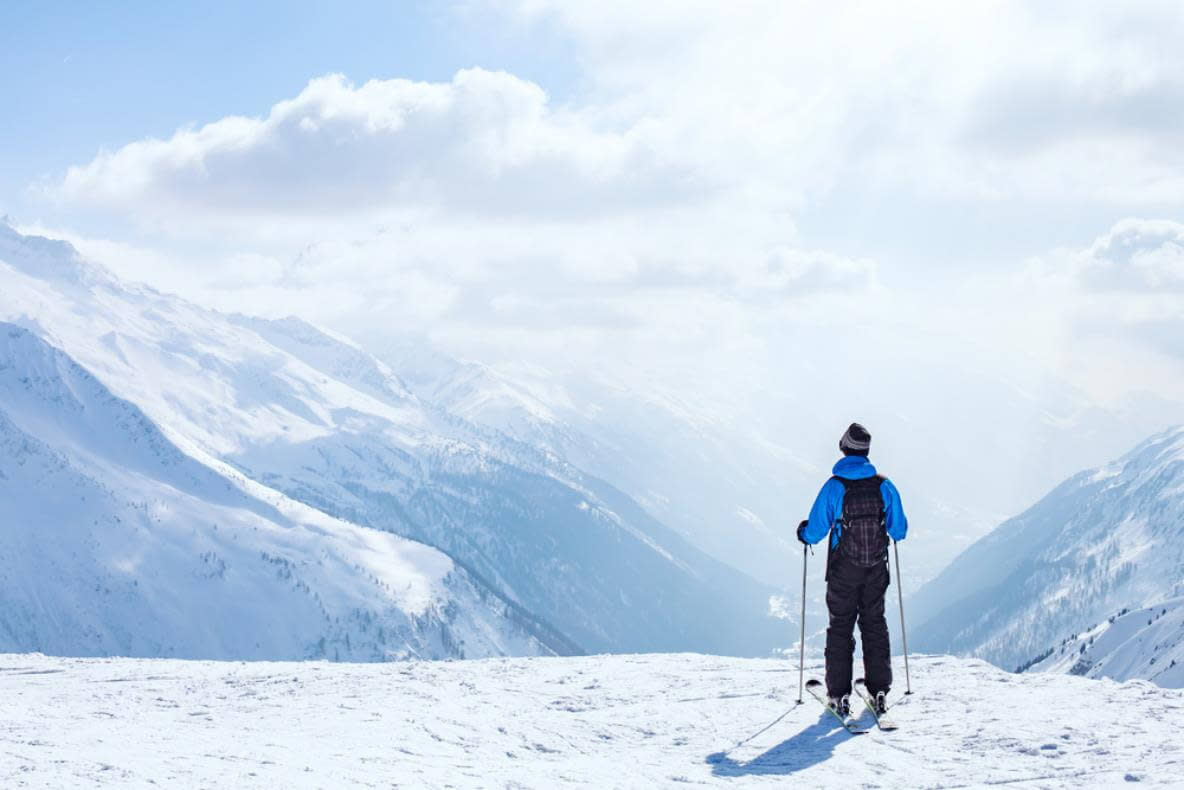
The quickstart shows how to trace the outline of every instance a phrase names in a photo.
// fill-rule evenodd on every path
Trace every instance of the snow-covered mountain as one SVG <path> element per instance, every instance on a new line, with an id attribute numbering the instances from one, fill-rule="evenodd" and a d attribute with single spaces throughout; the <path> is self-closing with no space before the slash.
<path id="1" fill-rule="evenodd" d="M 1070 634 L 1057 645 L 1018 668 L 1026 672 L 1051 672 L 1066 673 L 1095 678 L 1146 678 L 1164 687 L 1184 688 L 1184 598 L 1177 598 L 1137 610 L 1123 609 L 1097 625 L 1082 632 Z"/>
<path id="2" fill-rule="evenodd" d="M 412 343 L 386 349 L 385 358 L 397 369 L 411 390 L 469 420 L 544 448 L 620 488 L 700 549 L 769 584 L 791 590 L 799 583 L 801 549 L 793 534 L 799 520 L 804 517 L 838 456 L 836 439 L 846 425 L 833 426 L 835 433 L 820 440 L 795 426 L 772 429 L 741 404 L 718 402 L 696 392 L 676 392 L 657 380 L 640 389 L 602 374 L 558 375 L 523 364 L 504 370 L 470 360 L 460 360 Z M 990 522 L 988 516 L 938 497 L 939 485 L 907 490 L 909 516 L 926 527 L 912 537 L 913 562 L 906 567 L 911 582 L 930 578 Z M 808 460 L 786 443 L 790 438 L 806 447 L 825 448 L 824 453 Z M 819 596 L 815 613 L 822 616 L 822 604 Z"/>
<path id="3" fill-rule="evenodd" d="M 1052 788 L 1179 787 L 1184 748 L 1177 727 L 1184 710 L 1184 693 L 1138 681 L 1121 684 L 1060 675 L 1013 676 L 981 661 L 919 655 L 913 663 L 914 695 L 890 697 L 898 730 L 851 736 L 811 699 L 797 706 L 797 667 L 792 661 L 677 654 L 406 663 L 396 667 L 359 664 L 66 659 L 0 654 L 0 784 L 6 787 L 170 787 L 661 788 L 674 787 L 945 788 L 1024 787 Z"/>
<path id="4" fill-rule="evenodd" d="M 228 465 L 241 475 L 335 517 L 440 547 L 473 580 L 562 632 L 572 643 L 588 650 L 697 650 L 758 655 L 786 641 L 781 624 L 767 615 L 769 590 L 693 548 L 618 490 L 544 450 L 468 422 L 410 392 L 390 368 L 351 343 L 296 320 L 270 321 L 216 313 L 142 286 L 125 284 L 81 259 L 68 244 L 20 234 L 0 224 L 0 317 L 26 328 L 69 354 L 115 395 L 136 405 L 183 453 Z"/>
<path id="5" fill-rule="evenodd" d="M 980 656 L 1006 668 L 1025 667 L 1072 669 L 1085 674 L 1151 678 L 1160 683 L 1176 685 L 1184 678 L 1178 671 L 1163 673 L 1164 665 L 1180 660 L 1179 599 L 1184 593 L 1184 426 L 1155 435 L 1112 464 L 1073 476 L 1027 511 L 1004 524 L 959 556 L 952 565 L 911 599 L 912 615 L 918 624 L 914 641 L 919 650 L 952 652 Z"/>
<path id="6" fill-rule="evenodd" d="M 554 653 L 572 648 L 482 586 L 438 550 L 390 535 L 339 521 L 248 481 L 218 464 L 204 464 L 174 446 L 139 408 L 117 397 L 74 361 L 25 329 L 0 322 L 0 624 L 0 649 L 74 655 L 113 655 L 224 658 L 336 658 L 357 660 Z"/>
<path id="7" fill-rule="evenodd" d="M 784 585 L 799 551 L 792 529 L 796 509 L 806 509 L 827 473 L 776 442 L 758 424 L 742 419 L 737 407 L 708 402 L 694 393 L 671 392 L 658 381 L 641 391 L 602 374 L 560 378 L 547 370 L 520 363 L 507 372 L 472 360 L 460 360 L 415 342 L 386 347 L 382 357 L 398 370 L 412 391 L 460 416 L 549 451 L 626 492 L 655 517 L 674 528 L 703 551 L 773 585 Z"/>
<path id="8" fill-rule="evenodd" d="M 764 365 L 761 381 L 715 382 L 710 371 L 635 371 L 627 381 L 621 371 L 578 358 L 555 370 L 512 360 L 491 364 L 452 357 L 417 341 L 376 346 L 414 392 L 471 421 L 547 449 L 622 490 L 702 550 L 767 583 L 794 590 L 802 551 L 792 535 L 837 459 L 837 438 L 852 418 L 864 421 L 876 436 L 872 456 L 879 469 L 897 483 L 913 526 L 902 568 L 906 590 L 915 590 L 1003 519 L 1081 467 L 1072 459 L 1108 460 L 1180 412 L 1165 400 L 1148 397 L 1132 408 L 1100 407 L 1071 387 L 1021 359 L 982 364 L 981 355 L 896 328 L 869 338 L 802 326 Z M 819 415 L 843 415 L 833 425 Z M 991 372 L 1008 369 L 1009 379 Z"/>

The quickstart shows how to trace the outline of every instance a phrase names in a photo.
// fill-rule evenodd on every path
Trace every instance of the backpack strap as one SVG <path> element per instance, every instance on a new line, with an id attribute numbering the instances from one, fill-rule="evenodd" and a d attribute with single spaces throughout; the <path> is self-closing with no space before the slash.
<path id="1" fill-rule="evenodd" d="M 834 524 L 832 523 L 828 530 L 826 564 L 826 568 L 824 576 L 824 581 L 829 583 L 829 574 L 832 562 L 832 556 L 835 550 L 835 542 L 830 535 L 834 529 Z M 846 485 L 844 479 L 832 474 L 831 480 L 837 480 L 844 485 L 844 497 L 846 492 Z M 841 507 L 842 503 L 840 501 L 840 512 L 838 522 L 841 523 L 842 519 Z"/>

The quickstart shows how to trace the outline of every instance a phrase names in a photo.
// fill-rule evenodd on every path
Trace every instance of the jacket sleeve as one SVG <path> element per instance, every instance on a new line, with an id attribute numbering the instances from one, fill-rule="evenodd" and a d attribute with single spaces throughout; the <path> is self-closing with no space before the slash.
<path id="1" fill-rule="evenodd" d="M 904 513 L 899 493 L 890 480 L 885 479 L 881 486 L 881 493 L 885 506 L 885 512 L 886 530 L 890 538 L 895 541 L 905 540 L 908 530 L 908 522 Z"/>
<path id="2" fill-rule="evenodd" d="M 804 540 L 810 544 L 815 544 L 822 540 L 829 532 L 834 522 L 839 516 L 839 508 L 841 507 L 843 488 L 841 483 L 832 478 L 824 484 L 819 493 L 810 512 L 807 525 L 803 533 Z"/>

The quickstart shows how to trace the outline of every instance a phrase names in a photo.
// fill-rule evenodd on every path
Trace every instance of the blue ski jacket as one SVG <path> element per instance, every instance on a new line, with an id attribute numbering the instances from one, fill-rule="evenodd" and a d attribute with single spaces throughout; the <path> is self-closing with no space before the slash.
<path id="1" fill-rule="evenodd" d="M 831 546 L 837 546 L 841 530 L 842 505 L 845 489 L 841 482 L 831 478 L 822 487 L 809 514 L 808 523 L 802 535 L 806 543 L 817 544 L 831 531 Z M 886 530 L 890 538 L 895 541 L 903 540 L 907 536 L 908 525 L 897 488 L 886 478 L 881 485 L 881 495 L 884 501 Z M 851 480 L 868 478 L 877 474 L 876 469 L 866 457 L 853 455 L 840 459 L 834 466 L 832 471 L 835 476 Z"/>

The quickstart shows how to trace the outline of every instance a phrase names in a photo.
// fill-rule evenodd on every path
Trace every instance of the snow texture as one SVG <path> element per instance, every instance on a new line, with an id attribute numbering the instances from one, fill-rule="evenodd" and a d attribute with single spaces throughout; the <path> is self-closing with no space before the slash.
<path id="1" fill-rule="evenodd" d="M 1184 598 L 1176 598 L 1156 605 L 1135 610 L 1123 610 L 1085 632 L 1072 634 L 1025 671 L 1067 672 L 1094 678 L 1145 678 L 1165 687 L 1184 688 Z"/>
<path id="2" fill-rule="evenodd" d="M 1177 730 L 1184 717 L 1184 693 L 1137 681 L 1122 684 L 1063 675 L 1011 675 L 978 660 L 918 656 L 912 663 L 914 695 L 893 694 L 897 731 L 850 736 L 810 698 L 797 707 L 797 668 L 787 661 L 670 654 L 376 664 L 191 662 L 174 660 L 66 659 L 29 655 L 0 655 L 0 784 L 6 787 L 163 787 L 310 788 L 345 787 L 653 788 L 687 785 L 729 787 L 883 787 L 938 788 L 1005 786 L 1049 788 L 1179 786 L 1184 752 Z"/>
<path id="3" fill-rule="evenodd" d="M 1184 426 L 1155 435 L 1111 465 L 1077 474 L 1023 514 L 1008 521 L 962 554 L 950 567 L 909 601 L 918 624 L 914 645 L 923 650 L 975 655 L 1007 668 L 1050 669 L 1120 679 L 1145 678 L 1167 686 L 1184 686 L 1181 599 L 1184 595 Z"/>
<path id="4" fill-rule="evenodd" d="M 561 649 L 510 604 L 489 593 L 445 555 L 425 545 L 334 519 L 215 465 L 206 465 L 181 452 L 137 407 L 117 397 L 63 353 L 21 327 L 0 323 L 0 620 L 0 649 L 40 651 L 68 655 L 117 655 L 222 658 L 330 658 L 380 660 L 547 653 Z"/>

